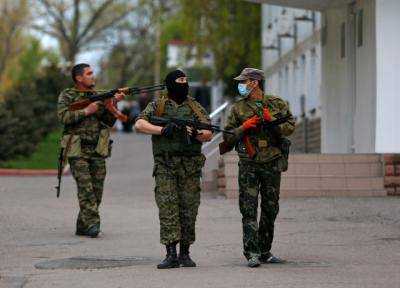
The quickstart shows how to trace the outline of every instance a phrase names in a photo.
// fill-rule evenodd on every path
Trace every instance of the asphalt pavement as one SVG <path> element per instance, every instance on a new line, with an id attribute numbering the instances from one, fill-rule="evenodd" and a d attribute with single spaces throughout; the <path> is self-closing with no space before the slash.
<path id="1" fill-rule="evenodd" d="M 86 287 L 186 287 L 387 287 L 400 287 L 400 198 L 391 197 L 377 198 L 294 198 L 282 199 L 280 212 L 276 224 L 276 235 L 272 252 L 287 260 L 287 264 L 267 264 L 255 269 L 248 268 L 242 254 L 241 219 L 236 200 L 227 200 L 215 194 L 203 194 L 199 213 L 197 229 L 197 242 L 193 245 L 191 255 L 198 264 L 198 268 L 183 268 L 160 271 L 155 267 L 164 256 L 165 252 L 159 241 L 158 211 L 154 201 L 152 171 L 151 142 L 148 136 L 133 134 L 115 134 L 113 156 L 108 162 L 108 173 L 101 210 L 102 224 L 102 235 L 96 239 L 74 236 L 75 222 L 78 209 L 75 184 L 71 176 L 64 177 L 60 199 L 56 199 L 54 187 L 56 183 L 55 177 L 0 177 L 0 287 Z M 56 161 L 56 155 L 48 155 Z"/>

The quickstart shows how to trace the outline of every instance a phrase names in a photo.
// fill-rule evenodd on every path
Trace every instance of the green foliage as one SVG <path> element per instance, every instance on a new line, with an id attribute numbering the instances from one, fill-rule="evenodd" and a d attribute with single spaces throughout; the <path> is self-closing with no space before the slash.
<path id="1" fill-rule="evenodd" d="M 12 159 L 18 156 L 27 156 L 34 152 L 38 143 L 41 141 L 44 136 L 58 127 L 58 122 L 56 116 L 56 110 L 57 96 L 62 89 L 66 87 L 67 83 L 59 68 L 53 64 L 42 68 L 32 79 L 19 82 L 5 93 L 5 101 L 0 104 L 0 136 L 0 161 Z"/>
<path id="2" fill-rule="evenodd" d="M 59 141 L 61 133 L 59 129 L 47 135 L 40 143 L 37 147 L 36 151 L 32 155 L 28 156 L 18 156 L 16 159 L 4 162 L 0 162 L 0 167 L 4 168 L 25 169 L 57 169 L 57 159 L 59 147 Z"/>
<path id="3" fill-rule="evenodd" d="M 260 67 L 261 63 L 261 5 L 239 0 L 180 0 L 182 7 L 183 25 L 179 28 L 184 29 L 183 39 L 191 43 L 195 43 L 200 52 L 199 55 L 207 51 L 212 51 L 215 61 L 215 74 L 217 78 L 223 80 L 227 87 L 227 93 L 233 96 L 236 92 L 235 86 L 232 78 L 238 74 L 244 67 Z"/>

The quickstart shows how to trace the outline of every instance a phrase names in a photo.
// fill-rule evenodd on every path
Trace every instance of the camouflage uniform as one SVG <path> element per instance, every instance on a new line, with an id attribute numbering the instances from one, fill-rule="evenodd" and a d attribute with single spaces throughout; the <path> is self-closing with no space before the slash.
<path id="1" fill-rule="evenodd" d="M 295 123 L 293 117 L 272 131 L 267 133 L 259 130 L 255 130 L 246 132 L 250 137 L 250 141 L 257 152 L 256 156 L 252 160 L 249 157 L 242 139 L 243 133 L 243 129 L 239 128 L 243 122 L 254 115 L 264 107 L 268 107 L 272 117 L 272 121 L 279 117 L 292 115 L 286 103 L 278 97 L 270 96 L 265 96 L 262 101 L 258 101 L 252 100 L 247 97 L 239 100 L 233 106 L 227 121 L 225 129 L 234 131 L 236 136 L 224 135 L 225 140 L 233 146 L 234 144 L 239 156 L 239 201 L 240 211 L 242 215 L 244 255 L 248 258 L 255 256 L 267 255 L 270 251 L 274 232 L 274 222 L 279 210 L 279 199 L 281 172 L 287 167 L 287 160 L 283 155 L 279 145 L 281 137 L 290 135 L 294 131 Z M 259 224 L 257 221 L 258 199 L 259 193 L 261 196 L 261 214 Z"/>
<path id="2" fill-rule="evenodd" d="M 155 177 L 155 197 L 157 205 L 159 209 L 160 231 L 160 242 L 165 245 L 180 241 L 181 243 L 189 245 L 195 241 L 195 223 L 200 203 L 200 184 L 201 170 L 204 165 L 205 157 L 201 153 L 201 143 L 194 140 L 192 144 L 188 144 L 183 131 L 177 131 L 171 139 L 153 134 L 152 139 L 154 162 L 153 177 Z M 180 105 L 170 100 L 166 100 L 162 117 L 177 117 L 191 119 L 197 116 L 189 105 L 189 101 L 196 106 L 198 111 L 209 121 L 206 111 L 192 98 L 189 98 Z M 142 119 L 149 121 L 150 116 L 154 116 L 157 109 L 158 101 L 149 104 L 141 114 L 138 119 Z"/>
<path id="3" fill-rule="evenodd" d="M 94 225 L 100 225 L 99 206 L 102 199 L 103 185 L 106 174 L 106 169 L 105 158 L 109 156 L 111 150 L 110 133 L 110 128 L 115 124 L 115 118 L 101 103 L 97 112 L 89 116 L 85 116 L 84 110 L 69 111 L 68 106 L 74 101 L 85 99 L 85 93 L 70 88 L 65 90 L 60 94 L 58 102 L 58 115 L 59 119 L 64 126 L 63 135 L 61 141 L 61 146 L 65 148 L 69 145 L 67 155 L 73 176 L 77 184 L 78 194 L 78 198 L 80 209 L 77 221 L 77 231 L 85 231 Z"/>

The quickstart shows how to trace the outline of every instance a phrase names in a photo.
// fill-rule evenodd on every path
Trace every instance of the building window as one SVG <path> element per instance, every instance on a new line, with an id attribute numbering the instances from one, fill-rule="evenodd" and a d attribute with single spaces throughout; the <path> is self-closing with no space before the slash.
<path id="1" fill-rule="evenodd" d="M 325 14 L 324 19 L 324 23 L 320 31 L 321 35 L 321 44 L 322 46 L 326 46 L 327 42 L 328 32 L 328 24 L 327 17 Z"/>
<path id="2" fill-rule="evenodd" d="M 357 46 L 360 47 L 363 45 L 363 10 L 359 10 L 357 13 Z"/>
<path id="3" fill-rule="evenodd" d="M 341 25 L 340 40 L 340 48 L 341 52 L 340 54 L 342 59 L 346 57 L 346 25 L 344 21 Z"/>

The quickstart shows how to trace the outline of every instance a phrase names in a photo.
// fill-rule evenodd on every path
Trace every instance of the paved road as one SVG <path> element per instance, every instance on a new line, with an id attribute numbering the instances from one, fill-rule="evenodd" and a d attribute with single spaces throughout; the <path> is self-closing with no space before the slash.
<path id="1" fill-rule="evenodd" d="M 273 251 L 290 262 L 284 265 L 265 265 L 257 269 L 248 269 L 241 253 L 241 221 L 236 201 L 228 200 L 210 195 L 203 195 L 197 230 L 198 240 L 194 246 L 192 255 L 200 267 L 158 271 L 155 267 L 164 252 L 158 241 L 159 235 L 157 213 L 153 198 L 151 172 L 151 145 L 148 137 L 140 135 L 116 135 L 114 155 L 109 163 L 109 171 L 101 213 L 103 235 L 96 240 L 73 236 L 77 207 L 74 184 L 71 178 L 66 176 L 60 200 L 55 198 L 55 179 L 51 177 L 31 178 L 0 177 L 0 287 L 86 287 L 245 287 L 400 287 L 400 198 L 332 198 L 284 199 L 281 203 L 281 212 L 277 221 L 276 240 Z M 77 256 L 81 266 L 80 257 L 86 257 L 86 269 L 73 269 L 66 267 L 59 269 L 45 270 L 34 267 Z M 130 261 L 134 266 L 99 269 L 89 268 L 102 264 L 113 265 Z M 69 259 L 63 265 L 76 261 Z"/>

